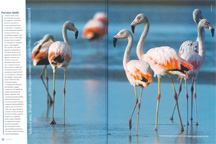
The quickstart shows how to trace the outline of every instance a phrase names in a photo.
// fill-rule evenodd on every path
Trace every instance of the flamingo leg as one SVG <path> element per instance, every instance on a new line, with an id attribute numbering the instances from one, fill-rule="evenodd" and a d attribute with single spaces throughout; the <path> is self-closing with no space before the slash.
<path id="1" fill-rule="evenodd" d="M 178 93 L 177 98 L 178 100 L 182 87 L 182 77 L 180 80 L 180 84 Z M 176 104 L 175 104 L 172 115 L 170 119 L 171 120 L 173 120 L 174 112 L 175 112 Z"/>
<path id="2" fill-rule="evenodd" d="M 187 105 L 187 125 L 189 125 L 188 118 L 188 98 L 187 85 L 187 80 L 185 78 L 185 87 L 186 93 Z"/>
<path id="3" fill-rule="evenodd" d="M 140 99 L 139 100 L 138 109 L 137 120 L 137 124 L 136 135 L 138 135 L 138 129 L 139 119 L 139 115 L 141 103 L 141 99 L 142 95 L 143 86 L 141 86 Z"/>
<path id="4" fill-rule="evenodd" d="M 158 116 L 159 107 L 160 95 L 161 97 L 160 92 L 160 76 L 158 76 L 158 90 L 157 103 L 156 116 L 155 129 L 156 132 L 157 130 Z"/>
<path id="5" fill-rule="evenodd" d="M 194 93 L 195 105 L 196 119 L 196 125 L 198 125 L 197 114 L 197 110 L 196 97 L 196 80 L 194 80 Z"/>
<path id="6" fill-rule="evenodd" d="M 136 108 L 136 106 L 138 102 L 137 94 L 136 87 L 135 85 L 134 87 L 136 99 L 135 105 L 131 114 L 131 115 L 129 119 L 129 128 L 131 131 L 132 125 L 132 123 L 131 125 L 132 121 L 132 117 L 134 112 Z"/>
<path id="7" fill-rule="evenodd" d="M 66 90 L 65 92 L 66 80 L 66 68 L 64 68 L 64 83 L 63 96 L 63 100 L 64 110 L 63 121 L 63 125 L 65 125 L 65 96 Z"/>
<path id="8" fill-rule="evenodd" d="M 176 105 L 177 107 L 179 118 L 181 125 L 181 131 L 185 131 L 184 130 L 182 122 L 179 108 L 178 103 L 178 99 L 174 85 L 172 78 L 172 76 L 170 75 L 168 75 L 171 81 L 174 92 L 174 97 L 176 101 Z"/>
<path id="9" fill-rule="evenodd" d="M 47 78 L 47 67 L 46 64 L 40 75 L 40 77 L 45 88 L 47 92 L 47 104 L 51 103 L 50 104 L 51 106 L 52 102 L 52 99 L 49 93 L 48 88 L 48 78 L 47 81 L 47 86 L 45 83 L 43 79 L 43 75 L 45 71 L 45 75 Z"/>
<path id="10" fill-rule="evenodd" d="M 192 124 L 193 116 L 193 90 L 194 90 L 193 86 L 194 82 L 194 78 L 192 78 L 191 91 L 191 120 L 190 118 Z"/>
<path id="11" fill-rule="evenodd" d="M 55 92 L 56 94 L 55 89 L 55 71 L 56 67 L 54 67 L 53 72 L 53 105 L 52 118 L 50 124 L 54 124 L 52 125 L 56 124 L 55 120 L 54 119 L 54 111 L 55 97 Z"/>
<path id="12" fill-rule="evenodd" d="M 46 67 L 45 71 L 45 75 L 47 86 L 46 85 L 47 91 L 47 103 L 49 103 L 51 107 L 52 103 L 52 99 L 49 93 L 48 79 L 47 66 L 46 64 L 45 68 Z"/>

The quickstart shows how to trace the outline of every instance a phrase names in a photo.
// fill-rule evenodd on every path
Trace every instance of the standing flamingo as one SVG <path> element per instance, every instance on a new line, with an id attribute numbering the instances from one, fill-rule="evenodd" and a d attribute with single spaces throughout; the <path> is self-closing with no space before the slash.
<path id="1" fill-rule="evenodd" d="M 214 29 L 210 23 L 205 19 L 203 19 L 199 22 L 198 27 L 198 32 L 197 41 L 187 41 L 182 44 L 179 50 L 179 54 L 184 60 L 193 65 L 194 69 L 195 67 L 194 71 L 189 71 L 188 74 L 189 77 L 192 77 L 191 94 L 191 123 L 193 118 L 192 112 L 193 110 L 193 91 L 194 90 L 194 96 L 195 102 L 196 120 L 196 125 L 198 125 L 197 115 L 196 92 L 196 79 L 197 79 L 200 68 L 205 58 L 205 47 L 204 43 L 205 37 L 205 33 L 204 28 L 206 28 L 210 30 L 212 34 L 212 38 L 214 35 Z M 187 102 L 187 125 L 189 125 L 188 118 L 188 100 L 187 87 L 187 83 L 185 78 L 185 83 Z M 181 83 L 182 79 L 181 77 L 180 84 L 180 89 L 181 87 Z M 193 87 L 194 84 L 194 89 L 193 90 Z M 175 111 L 175 106 L 174 109 Z M 173 113 L 174 115 L 174 110 Z M 172 114 L 172 116 L 171 119 L 173 116 Z M 191 50 L 188 50 L 189 49 Z M 180 91 L 179 92 L 180 94 Z"/>
<path id="2" fill-rule="evenodd" d="M 90 40 L 92 40 L 101 39 L 107 32 L 107 14 L 103 12 L 98 12 L 94 15 L 93 19 L 89 20 L 86 25 L 85 25 L 83 30 L 82 37 L 86 38 Z"/>
<path id="3" fill-rule="evenodd" d="M 181 47 L 180 45 L 179 53 L 180 57 L 183 53 L 187 53 L 187 54 L 191 52 L 192 51 L 198 53 L 198 36 L 196 41 L 188 40 L 182 43 Z M 197 9 L 196 8 L 193 12 L 193 18 L 194 22 L 198 25 L 199 21 L 203 18 L 201 10 Z M 192 122 L 192 118 L 193 104 L 193 84 L 191 87 L 191 94 L 192 92 L 191 99 L 191 120 Z M 186 89 L 187 108 L 187 125 L 189 125 L 188 118 L 188 94 Z M 178 94 L 177 96 L 178 98 L 181 91 L 182 79 L 182 77 L 180 80 L 180 84 Z M 176 105 L 175 104 L 172 115 L 170 119 L 171 120 L 173 120 L 173 117 L 175 110 Z M 186 83 L 186 78 L 185 80 L 185 85 Z"/>
<path id="4" fill-rule="evenodd" d="M 133 85 L 135 91 L 136 101 L 135 105 L 131 114 L 129 121 L 129 126 L 131 130 L 131 119 L 133 115 L 135 109 L 138 102 L 136 90 L 136 86 L 140 86 L 141 87 L 141 91 L 140 96 L 138 107 L 137 126 L 136 133 L 138 136 L 138 130 L 139 116 L 140 106 L 142 94 L 143 87 L 148 87 L 149 83 L 153 81 L 152 80 L 150 68 L 149 64 L 147 62 L 139 60 L 129 60 L 130 53 L 133 41 L 133 37 L 131 33 L 128 30 L 124 29 L 114 36 L 113 41 L 114 47 L 116 47 L 116 43 L 118 39 L 123 39 L 128 38 L 128 42 L 127 46 L 125 50 L 123 61 L 123 65 L 127 78 L 131 85 Z"/>
<path id="5" fill-rule="evenodd" d="M 33 48 L 32 53 L 33 66 L 40 65 L 45 65 L 40 75 L 41 81 L 42 79 L 43 84 L 46 89 L 47 93 L 47 104 L 52 104 L 52 99 L 49 93 L 48 86 L 48 82 L 47 67 L 48 63 L 49 65 L 48 56 L 48 51 L 50 46 L 54 41 L 54 37 L 52 35 L 48 34 L 46 34 L 43 38 L 43 39 L 37 42 L 38 44 Z M 45 76 L 47 84 L 47 86 L 45 83 L 43 79 L 43 75 L 45 71 Z"/>
<path id="6" fill-rule="evenodd" d="M 181 125 L 181 131 L 184 131 L 179 108 L 178 104 L 176 91 L 174 85 L 171 75 L 174 74 L 187 77 L 187 72 L 189 69 L 193 70 L 193 67 L 177 55 L 176 51 L 174 49 L 167 46 L 153 48 L 149 50 L 144 55 L 143 48 L 144 42 L 148 33 L 150 24 L 149 23 L 147 16 L 141 13 L 136 16 L 134 20 L 131 24 L 132 31 L 134 32 L 135 26 L 139 24 L 144 23 L 145 25 L 144 31 L 143 31 L 141 36 L 137 45 L 137 55 L 139 59 L 148 62 L 150 66 L 154 72 L 154 75 L 157 75 L 158 79 L 158 88 L 157 105 L 156 114 L 155 131 L 157 131 L 158 114 L 160 97 L 161 97 L 160 92 L 160 77 L 166 74 L 168 75 L 171 81 L 174 92 L 174 96 L 176 103 L 178 111 L 180 121 Z"/>
<path id="7" fill-rule="evenodd" d="M 73 31 L 75 34 L 75 36 L 76 40 L 78 35 L 78 31 L 77 29 L 72 22 L 68 21 L 66 21 L 63 26 L 62 33 L 64 41 L 65 42 L 57 41 L 53 43 L 52 43 L 49 49 L 48 59 L 51 66 L 52 66 L 53 72 L 53 107 L 52 118 L 50 124 L 56 124 L 55 120 L 54 119 L 54 112 L 55 94 L 55 72 L 57 67 L 59 68 L 64 67 L 64 83 L 63 96 L 64 108 L 63 125 L 65 125 L 65 96 L 66 90 L 65 92 L 66 78 L 66 69 L 71 59 L 72 54 L 72 50 L 67 37 L 67 30 Z"/>

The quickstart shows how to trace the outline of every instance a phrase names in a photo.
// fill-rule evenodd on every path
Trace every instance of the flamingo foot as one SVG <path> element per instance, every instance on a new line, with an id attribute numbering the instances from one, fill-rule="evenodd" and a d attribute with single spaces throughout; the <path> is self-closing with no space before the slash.
<path id="1" fill-rule="evenodd" d="M 185 131 L 184 130 L 183 126 L 181 129 L 181 132 Z"/>
<path id="2" fill-rule="evenodd" d="M 56 123 L 54 119 L 55 118 L 52 118 L 50 124 L 55 125 Z"/>
<path id="3" fill-rule="evenodd" d="M 131 131 L 132 125 L 132 121 L 130 117 L 129 122 L 129 128 Z"/>

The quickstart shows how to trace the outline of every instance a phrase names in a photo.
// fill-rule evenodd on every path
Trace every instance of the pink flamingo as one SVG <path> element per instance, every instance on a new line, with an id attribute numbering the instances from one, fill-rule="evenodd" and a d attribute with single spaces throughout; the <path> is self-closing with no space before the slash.
<path id="1" fill-rule="evenodd" d="M 47 103 L 52 104 L 52 99 L 49 93 L 48 86 L 48 82 L 47 67 L 48 63 L 49 65 L 48 56 L 48 51 L 50 46 L 54 41 L 54 37 L 52 35 L 48 34 L 47 34 L 43 37 L 44 38 L 38 41 L 36 46 L 33 48 L 32 53 L 33 66 L 41 65 L 45 65 L 40 75 L 40 77 L 47 92 Z M 45 83 L 43 79 L 43 75 L 45 71 L 45 76 L 47 84 L 47 86 Z"/>
<path id="2" fill-rule="evenodd" d="M 179 51 L 179 55 L 186 61 L 192 65 L 193 65 L 194 69 L 194 71 L 189 71 L 188 74 L 189 77 L 192 77 L 191 92 L 191 123 L 193 119 L 192 111 L 193 113 L 193 89 L 194 91 L 195 106 L 196 116 L 196 125 L 198 125 L 197 115 L 196 92 L 196 79 L 197 79 L 200 68 L 205 58 L 205 47 L 204 43 L 205 37 L 205 33 L 204 28 L 206 28 L 210 30 L 212 34 L 212 38 L 214 35 L 214 29 L 210 23 L 205 19 L 201 19 L 198 25 L 198 32 L 197 41 L 185 41 L 180 47 Z M 188 101 L 187 84 L 186 79 L 183 77 L 185 80 L 186 95 L 187 101 L 187 125 L 189 125 L 188 118 Z M 180 88 L 178 89 L 181 89 L 182 79 L 181 77 L 180 84 Z M 175 108 L 174 106 L 173 114 L 174 114 Z M 182 90 L 179 90 L 179 94 L 180 92 Z M 171 118 L 171 120 L 173 116 L 172 114 Z M 194 89 L 193 87 L 194 84 Z"/>
<path id="3" fill-rule="evenodd" d="M 184 53 L 190 54 L 188 53 L 193 52 L 199 53 L 198 52 L 198 36 L 196 41 L 188 40 L 182 43 L 182 44 L 179 49 L 179 54 L 180 56 Z M 197 9 L 196 8 L 193 12 L 193 19 L 196 25 L 197 24 L 198 26 L 199 21 L 203 18 L 201 10 Z M 191 87 L 191 94 L 192 92 L 191 99 L 191 119 L 192 121 L 192 117 L 193 101 L 193 84 Z M 187 125 L 189 125 L 188 118 L 188 94 L 186 89 L 187 108 Z M 181 88 L 182 82 L 182 77 L 180 80 L 180 84 L 178 93 L 177 97 L 178 95 L 178 98 L 181 91 L 182 87 Z M 172 115 L 170 119 L 171 120 L 173 120 L 173 116 L 175 111 L 176 106 L 175 104 L 174 109 Z M 186 84 L 186 78 L 185 80 L 185 86 Z M 182 58 L 184 59 L 183 56 Z"/>
<path id="4" fill-rule="evenodd" d="M 52 67 L 53 71 L 53 107 L 52 118 L 50 124 L 56 124 L 56 123 L 54 119 L 54 112 L 55 94 L 55 72 L 57 67 L 59 68 L 63 67 L 64 69 L 64 81 L 63 98 L 64 106 L 63 121 L 63 125 L 65 125 L 65 96 L 66 90 L 65 92 L 66 78 L 66 69 L 71 59 L 72 54 L 72 50 L 67 37 L 67 30 L 73 31 L 75 34 L 75 36 L 76 40 L 78 35 L 78 31 L 77 29 L 72 22 L 68 21 L 66 21 L 63 26 L 63 30 L 62 31 L 64 42 L 58 41 L 52 43 L 49 49 L 48 58 L 49 62 Z"/>
<path id="5" fill-rule="evenodd" d="M 147 16 L 141 13 L 136 16 L 134 20 L 131 24 L 132 31 L 134 32 L 135 26 L 139 24 L 144 23 L 145 25 L 144 31 L 143 31 L 139 41 L 137 45 L 137 55 L 139 59 L 148 62 L 151 68 L 154 72 L 154 75 L 157 75 L 158 79 L 158 88 L 157 105 L 156 114 L 155 131 L 157 131 L 158 114 L 160 97 L 161 97 L 160 90 L 160 80 L 161 76 L 166 75 L 168 75 L 171 81 L 174 92 L 174 98 L 175 98 L 179 116 L 180 121 L 181 125 L 181 131 L 184 131 L 179 108 L 178 104 L 176 91 L 174 85 L 171 75 L 174 74 L 187 77 L 187 72 L 189 69 L 193 70 L 193 67 L 177 55 L 176 51 L 174 49 L 167 46 L 153 48 L 149 50 L 144 55 L 143 48 L 144 42 L 146 38 L 149 28 L 149 22 Z"/>
<path id="6" fill-rule="evenodd" d="M 184 53 L 190 54 L 188 53 L 193 52 L 199 53 L 198 52 L 198 46 L 199 48 L 198 41 L 197 42 L 198 38 L 198 36 L 196 41 L 188 40 L 182 43 L 182 44 L 179 49 L 179 56 L 180 56 Z M 199 21 L 203 18 L 201 10 L 197 9 L 196 8 L 193 12 L 193 18 L 194 22 L 198 25 Z M 193 105 L 193 86 L 192 84 L 191 87 L 191 122 L 193 118 L 192 119 Z M 187 90 L 186 88 L 186 92 L 187 106 L 187 125 L 189 125 L 188 118 L 188 95 Z M 180 82 L 178 94 L 178 98 L 181 91 L 182 79 L 181 77 Z M 175 110 L 176 105 L 175 104 L 172 115 L 170 119 L 171 120 L 173 120 L 173 117 Z M 186 78 L 185 80 L 185 86 L 187 85 Z M 184 59 L 183 56 L 182 58 Z M 193 84 L 193 82 L 191 83 Z"/>
<path id="7" fill-rule="evenodd" d="M 124 29 L 114 36 L 113 41 L 114 47 L 116 47 L 116 43 L 118 39 L 123 39 L 128 38 L 128 42 L 124 55 L 123 62 L 123 66 L 128 80 L 133 87 L 134 87 L 136 99 L 135 105 L 131 114 L 129 121 L 129 126 L 131 130 L 131 119 L 133 115 L 135 109 L 138 102 L 136 88 L 136 86 L 140 86 L 141 87 L 141 91 L 140 96 L 138 107 L 137 126 L 136 133 L 138 136 L 138 130 L 139 116 L 140 106 L 142 94 L 143 87 L 148 87 L 149 83 L 153 81 L 152 80 L 150 68 L 149 64 L 147 62 L 139 60 L 129 60 L 130 53 L 133 41 L 133 39 L 132 35 L 128 30 Z"/>
<path id="8" fill-rule="evenodd" d="M 82 37 L 86 38 L 90 40 L 92 40 L 101 39 L 107 32 L 107 14 L 103 12 L 98 12 L 94 15 L 93 19 L 89 20 L 86 25 L 85 25 L 83 30 Z"/>

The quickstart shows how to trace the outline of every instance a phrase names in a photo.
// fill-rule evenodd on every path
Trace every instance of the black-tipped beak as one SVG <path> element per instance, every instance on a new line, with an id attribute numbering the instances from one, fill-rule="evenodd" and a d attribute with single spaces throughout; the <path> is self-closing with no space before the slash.
<path id="1" fill-rule="evenodd" d="M 131 29 L 134 34 L 135 26 L 133 25 L 131 25 Z"/>
<path id="2" fill-rule="evenodd" d="M 75 34 L 75 39 L 77 39 L 78 35 L 78 31 L 76 31 Z"/>
<path id="3" fill-rule="evenodd" d="M 211 30 L 212 37 L 214 37 L 214 33 L 215 29 L 213 27 Z"/>
<path id="4" fill-rule="evenodd" d="M 113 40 L 113 46 L 116 47 L 116 44 L 118 39 L 114 37 Z"/>

